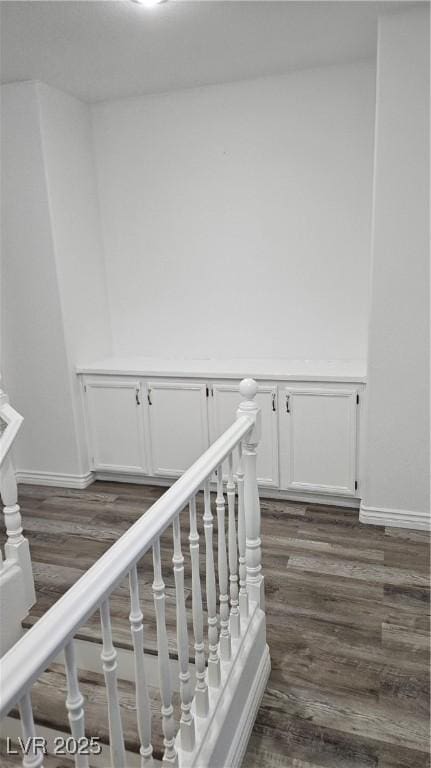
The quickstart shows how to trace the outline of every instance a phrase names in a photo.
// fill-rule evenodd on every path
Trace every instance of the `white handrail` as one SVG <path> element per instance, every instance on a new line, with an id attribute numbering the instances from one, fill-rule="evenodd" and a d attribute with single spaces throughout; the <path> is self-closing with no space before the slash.
<path id="1" fill-rule="evenodd" d="M 241 413 L 236 420 L 212 445 L 110 548 L 47 612 L 8 652 L 1 660 L 1 677 L 2 683 L 0 713 L 0 720 L 23 697 L 35 681 L 73 637 L 76 632 L 112 592 L 172 522 L 177 514 L 183 510 L 191 499 L 243 438 L 255 427 L 256 413 Z"/>
<path id="2" fill-rule="evenodd" d="M 8 403 L 6 394 L 0 389 L 0 417 L 7 425 L 3 433 L 0 438 L 0 467 L 4 462 L 12 446 L 16 436 L 23 422 L 23 417 Z"/>

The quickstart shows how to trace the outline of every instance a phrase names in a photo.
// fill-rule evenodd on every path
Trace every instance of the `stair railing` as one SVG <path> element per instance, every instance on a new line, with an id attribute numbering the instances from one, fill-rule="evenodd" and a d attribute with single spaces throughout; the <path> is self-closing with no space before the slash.
<path id="1" fill-rule="evenodd" d="M 28 542 L 23 533 L 22 521 L 18 498 L 16 478 L 11 455 L 11 450 L 24 418 L 10 405 L 6 394 L 0 388 L 0 492 L 7 538 L 4 547 L 4 556 L 0 550 L 0 615 L 7 618 L 7 626 L 3 626 L 0 636 L 0 656 L 5 653 L 21 634 L 21 622 L 28 613 L 35 600 L 34 583 Z"/>
<path id="2" fill-rule="evenodd" d="M 24 768 L 43 766 L 43 755 L 37 744 L 31 701 L 31 686 L 63 650 L 65 660 L 67 687 L 67 706 L 72 737 L 77 740 L 85 735 L 84 699 L 80 691 L 73 637 L 95 611 L 99 610 L 103 642 L 101 657 L 107 692 L 111 761 L 113 768 L 127 768 L 117 683 L 117 654 L 113 641 L 110 611 L 110 596 L 124 578 L 128 576 L 130 589 L 130 622 L 135 659 L 136 710 L 142 768 L 154 765 L 151 741 L 151 714 L 146 680 L 143 635 L 144 627 L 137 568 L 142 557 L 152 548 L 154 577 L 152 588 L 155 606 L 164 751 L 163 764 L 180 767 L 199 764 L 192 759 L 198 752 L 198 742 L 214 714 L 211 710 L 232 657 L 232 649 L 239 635 L 246 631 L 252 612 L 263 608 L 264 592 L 261 564 L 260 513 L 256 471 L 256 451 L 260 428 L 260 411 L 255 399 L 258 385 L 250 378 L 240 383 L 241 401 L 236 420 L 210 447 L 52 607 L 4 656 L 1 663 L 1 696 L 0 717 L 4 717 L 15 705 L 19 706 L 24 740 L 30 738 L 33 748 L 23 759 Z M 176 589 L 176 609 L 181 711 L 178 736 L 172 702 L 172 686 L 165 613 L 165 584 L 163 578 L 160 545 L 160 537 L 171 525 L 173 529 L 173 566 Z M 189 649 L 184 590 L 184 559 L 181 547 L 181 514 L 187 507 L 189 512 L 189 538 L 192 574 L 192 608 L 195 656 L 195 684 L 193 688 L 189 665 Z M 204 490 L 205 581 L 209 657 L 205 658 L 202 584 L 199 563 L 199 537 L 197 523 L 196 497 Z M 218 600 L 214 554 L 213 515 L 210 490 L 215 471 L 217 475 L 216 513 L 218 524 L 217 542 L 218 558 Z M 226 515 L 223 468 L 227 464 L 228 535 L 226 544 Z M 88 756 L 78 753 L 75 758 L 76 768 L 88 768 Z M 234 457 L 237 453 L 240 460 L 234 476 Z"/>

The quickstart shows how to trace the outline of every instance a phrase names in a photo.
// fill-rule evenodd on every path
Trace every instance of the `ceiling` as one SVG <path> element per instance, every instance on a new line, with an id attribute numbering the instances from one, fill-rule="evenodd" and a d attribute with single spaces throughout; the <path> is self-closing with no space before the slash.
<path id="1" fill-rule="evenodd" d="M 283 73 L 296 69 L 374 57 L 376 49 L 376 25 L 379 12 L 400 8 L 404 3 L 335 0 L 331 2 L 249 1 L 170 0 L 150 10 L 129 0 L 89 0 L 11 1 L 1 2 L 1 82 L 38 79 L 90 102 Z"/>

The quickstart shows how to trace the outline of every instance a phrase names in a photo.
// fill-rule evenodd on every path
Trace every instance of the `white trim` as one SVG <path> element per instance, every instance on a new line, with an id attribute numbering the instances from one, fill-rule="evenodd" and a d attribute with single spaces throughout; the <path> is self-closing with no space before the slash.
<path id="1" fill-rule="evenodd" d="M 215 359 L 209 358 L 195 359 L 132 357 L 109 357 L 90 364 L 78 364 L 75 369 L 77 374 L 96 375 L 111 375 L 140 376 L 150 378 L 173 378 L 226 379 L 241 379 L 245 372 L 256 380 L 361 383 L 365 383 L 367 378 L 366 360 L 323 360 L 261 359 Z"/>
<path id="2" fill-rule="evenodd" d="M 264 653 L 262 657 L 245 705 L 237 726 L 235 736 L 231 744 L 226 762 L 226 766 L 241 766 L 244 758 L 251 734 L 265 690 L 267 685 L 271 670 L 271 663 L 269 649 L 267 644 Z"/>
<path id="3" fill-rule="evenodd" d="M 333 496 L 339 494 L 354 497 L 356 492 L 354 488 L 355 479 L 352 487 L 320 484 L 306 483 L 308 482 L 292 481 L 289 485 L 289 490 L 293 491 L 313 493 L 319 492 L 322 494 L 328 494 Z"/>
<path id="4" fill-rule="evenodd" d="M 27 484 L 42 485 L 80 489 L 85 489 L 94 481 L 94 472 L 88 472 L 82 475 L 72 474 L 53 473 L 51 472 L 16 470 L 16 477 L 17 483 Z"/>
<path id="5" fill-rule="evenodd" d="M 302 503 L 321 504 L 331 506 L 339 506 L 351 508 L 355 510 L 359 509 L 360 499 L 357 497 L 354 498 L 336 494 L 312 493 L 297 492 L 289 490 L 282 490 L 259 484 L 260 496 L 261 500 L 266 498 L 282 500 L 294 501 Z M 168 487 L 173 484 L 174 479 L 168 478 L 145 476 L 134 474 L 128 474 L 120 472 L 106 472 L 96 471 L 94 474 L 94 480 L 98 480 L 110 482 L 118 482 Z"/>
<path id="6" fill-rule="evenodd" d="M 368 524 L 395 527 L 408 528 L 418 530 L 430 530 L 430 514 L 426 512 L 379 507 L 373 507 L 365 505 L 361 502 L 360 506 L 359 521 Z"/>
<path id="7" fill-rule="evenodd" d="M 170 487 L 175 479 L 150 476 L 144 476 L 132 473 L 99 471 L 89 472 L 83 475 L 76 475 L 35 471 L 31 472 L 20 470 L 16 472 L 16 479 L 18 483 L 82 489 L 87 488 L 94 480 Z M 352 498 L 329 494 L 296 492 L 276 489 L 261 485 L 261 499 L 266 498 L 332 506 L 341 506 L 355 510 L 359 508 L 360 498 Z M 385 524 L 380 521 L 374 524 Z M 372 522 L 367 519 L 362 522 Z"/>
<path id="8" fill-rule="evenodd" d="M 360 499 L 357 497 L 344 496 L 340 494 L 330 494 L 314 492 L 306 493 L 306 492 L 290 490 L 281 490 L 265 487 L 260 487 L 260 499 L 264 500 L 265 498 L 292 501 L 310 504 L 319 504 L 327 506 L 337 506 L 359 510 Z"/>
<path id="9" fill-rule="evenodd" d="M 93 474 L 95 480 L 111 482 L 130 483 L 134 484 L 151 485 L 163 487 L 169 487 L 173 485 L 177 478 L 167 477 L 161 477 L 129 473 L 114 471 L 116 472 L 100 471 L 95 470 Z"/>

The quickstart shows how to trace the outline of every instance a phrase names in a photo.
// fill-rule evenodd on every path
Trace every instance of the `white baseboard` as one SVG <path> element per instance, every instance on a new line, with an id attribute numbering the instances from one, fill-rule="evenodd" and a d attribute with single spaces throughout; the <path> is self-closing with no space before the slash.
<path id="1" fill-rule="evenodd" d="M 336 496 L 338 495 L 319 493 L 306 493 L 275 489 L 261 486 L 259 489 L 260 498 L 263 499 L 265 498 L 277 500 L 286 500 L 301 503 L 314 504 L 318 504 L 330 506 L 339 506 L 355 510 L 359 510 L 360 499 L 354 497 Z"/>
<path id="2" fill-rule="evenodd" d="M 178 478 L 164 478 L 125 473 L 95 471 L 80 475 L 53 473 L 34 471 L 17 470 L 16 477 L 18 483 L 40 485 L 78 489 L 85 489 L 95 480 L 112 482 L 133 483 L 166 487 L 171 486 Z M 294 492 L 286 490 L 281 490 L 260 485 L 259 489 L 261 498 L 292 501 L 302 503 L 322 504 L 332 506 L 340 506 L 357 510 L 359 506 L 359 498 L 354 498 L 327 494 Z"/>
<path id="3" fill-rule="evenodd" d="M 320 493 L 305 493 L 278 489 L 265 486 L 259 486 L 260 498 L 292 501 L 301 503 L 320 504 L 331 506 L 340 506 L 356 510 L 359 508 L 360 500 L 359 498 Z M 146 475 L 98 471 L 93 472 L 94 480 L 98 480 L 110 482 L 130 483 L 166 487 L 170 486 L 179 478 L 170 478 L 154 477 Z M 212 487 L 216 490 L 216 483 L 212 483 Z"/>
<path id="4" fill-rule="evenodd" d="M 393 527 L 407 528 L 417 530 L 430 530 L 430 514 L 426 512 L 422 512 L 369 506 L 365 505 L 361 501 L 359 516 L 359 521 L 368 524 Z"/>
<path id="5" fill-rule="evenodd" d="M 120 472 L 110 472 L 95 470 L 93 473 L 93 479 L 96 480 L 111 482 L 128 483 L 165 487 L 169 487 L 179 478 L 168 478 Z"/>
<path id="6" fill-rule="evenodd" d="M 43 472 L 39 471 L 32 471 L 16 470 L 16 477 L 17 483 L 40 485 L 78 489 L 85 489 L 93 482 L 94 478 L 92 471 L 82 475 Z"/>

